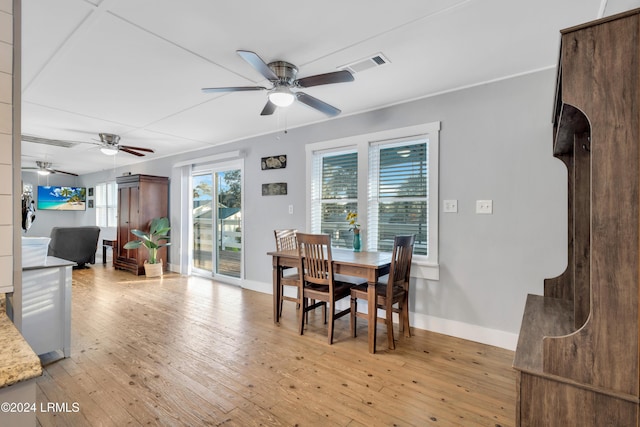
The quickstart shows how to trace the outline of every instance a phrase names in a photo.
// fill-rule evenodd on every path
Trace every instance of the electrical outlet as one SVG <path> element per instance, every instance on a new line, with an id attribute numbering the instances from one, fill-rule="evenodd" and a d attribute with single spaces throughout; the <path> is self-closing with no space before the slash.
<path id="1" fill-rule="evenodd" d="M 458 213 L 457 200 L 444 200 L 443 203 L 443 212 L 448 213 Z"/>
<path id="2" fill-rule="evenodd" d="M 476 203 L 476 213 L 479 214 L 492 214 L 492 200 L 477 200 Z"/>
<path id="3" fill-rule="evenodd" d="M 293 214 L 294 212 L 294 205 L 289 205 L 288 208 L 288 212 L 289 214 Z"/>

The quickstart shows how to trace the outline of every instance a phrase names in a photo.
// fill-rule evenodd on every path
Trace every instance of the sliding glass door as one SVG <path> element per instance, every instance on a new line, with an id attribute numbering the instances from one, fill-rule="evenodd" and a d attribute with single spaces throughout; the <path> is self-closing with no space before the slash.
<path id="1" fill-rule="evenodd" d="M 192 271 L 197 274 L 206 275 L 223 276 L 231 278 L 241 278 L 242 266 L 242 169 L 229 165 L 217 165 L 204 170 L 200 167 L 192 173 L 192 226 L 193 232 L 192 257 Z"/>

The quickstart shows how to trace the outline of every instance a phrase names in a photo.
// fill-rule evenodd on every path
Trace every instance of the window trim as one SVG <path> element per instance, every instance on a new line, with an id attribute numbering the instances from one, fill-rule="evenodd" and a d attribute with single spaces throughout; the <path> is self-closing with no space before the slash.
<path id="1" fill-rule="evenodd" d="M 388 203 L 394 203 L 412 201 L 423 201 L 427 203 L 427 211 L 428 219 L 431 215 L 428 204 L 429 200 L 428 175 L 427 176 L 427 186 L 422 194 L 409 197 L 387 197 L 380 194 L 382 180 L 380 176 L 381 170 L 380 163 L 383 159 L 382 154 L 383 150 L 389 150 L 396 151 L 397 148 L 408 146 L 420 146 L 424 145 L 426 149 L 425 158 L 429 161 L 428 153 L 429 139 L 428 135 L 417 135 L 409 137 L 383 141 L 369 142 L 369 148 L 368 191 L 369 195 L 367 205 L 368 213 L 377 212 L 379 216 L 381 206 Z M 373 215 L 369 215 L 369 221 L 367 233 L 369 240 L 369 245 L 368 250 L 374 249 L 379 244 L 374 240 L 378 239 L 380 231 L 380 218 Z M 430 248 L 430 235 L 431 231 L 428 223 L 427 226 L 428 231 L 426 245 Z M 415 250 L 413 256 L 421 256 L 425 259 L 428 258 L 424 255 L 420 255 Z M 429 171 L 429 164 L 427 163 L 427 171 Z"/>
<path id="2" fill-rule="evenodd" d="M 439 141 L 440 121 L 392 129 L 319 142 L 306 145 L 306 186 L 308 197 L 306 197 L 306 229 L 311 231 L 312 207 L 311 193 L 313 176 L 313 159 L 314 153 L 330 151 L 349 150 L 355 147 L 358 153 L 358 163 L 359 167 L 358 180 L 358 205 L 359 223 L 368 225 L 369 173 L 369 147 L 373 144 L 381 144 L 386 141 L 394 142 L 408 138 L 421 137 L 428 137 L 429 180 L 428 187 L 429 194 L 428 209 L 429 215 L 428 219 L 429 235 L 428 242 L 429 248 L 428 255 L 413 255 L 412 277 L 433 280 L 439 280 L 438 220 L 439 206 Z M 368 230 L 363 235 L 363 247 L 368 247 L 367 236 Z"/>

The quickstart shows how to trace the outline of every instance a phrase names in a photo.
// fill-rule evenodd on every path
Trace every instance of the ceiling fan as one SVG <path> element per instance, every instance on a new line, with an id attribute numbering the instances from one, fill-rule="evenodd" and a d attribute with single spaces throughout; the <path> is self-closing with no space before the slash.
<path id="1" fill-rule="evenodd" d="M 35 161 L 37 167 L 30 167 L 22 168 L 22 170 L 36 170 L 38 174 L 43 175 L 47 175 L 55 173 L 60 173 L 74 176 L 78 176 L 77 174 L 60 170 L 54 169 L 51 167 L 53 163 L 44 161 Z"/>
<path id="2" fill-rule="evenodd" d="M 121 151 L 137 156 L 145 156 L 145 154 L 140 152 L 154 153 L 154 150 L 147 148 L 122 145 L 119 144 L 120 136 L 118 135 L 107 133 L 99 133 L 101 145 L 100 149 L 103 154 L 110 155 L 114 155 Z"/>
<path id="3" fill-rule="evenodd" d="M 145 156 L 144 152 L 149 153 L 154 153 L 154 150 L 149 148 L 137 147 L 119 144 L 120 136 L 118 135 L 107 133 L 99 133 L 99 142 L 58 140 L 23 134 L 21 137 L 22 141 L 56 146 L 61 147 L 70 148 L 78 144 L 89 144 L 98 145 L 102 153 L 106 155 L 114 155 L 121 151 L 137 156 Z"/>
<path id="4" fill-rule="evenodd" d="M 233 92 L 264 90 L 268 91 L 268 100 L 260 115 L 272 115 L 278 107 L 287 107 L 297 100 L 329 116 L 334 116 L 339 114 L 341 110 L 297 89 L 328 84 L 348 82 L 353 81 L 354 77 L 349 71 L 345 70 L 310 76 L 297 79 L 298 67 L 288 62 L 278 60 L 267 64 L 255 53 L 250 51 L 238 50 L 238 54 L 272 84 L 270 88 L 259 86 L 205 88 L 201 90 L 206 93 Z"/>

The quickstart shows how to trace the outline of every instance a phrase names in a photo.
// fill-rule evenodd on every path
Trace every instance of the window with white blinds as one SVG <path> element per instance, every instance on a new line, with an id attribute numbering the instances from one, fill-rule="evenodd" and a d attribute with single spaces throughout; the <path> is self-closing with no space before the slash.
<path id="1" fill-rule="evenodd" d="M 356 211 L 357 207 L 358 187 L 358 162 L 356 149 L 349 151 L 315 153 L 313 161 L 313 166 L 315 178 L 312 188 L 312 232 L 328 234 L 332 235 L 332 245 L 336 247 L 349 247 L 353 239 L 353 235 L 345 219 L 348 211 Z"/>
<path id="2" fill-rule="evenodd" d="M 98 183 L 95 187 L 96 225 L 102 227 L 117 227 L 117 185 L 115 181 L 111 181 L 104 183 Z"/>
<path id="3" fill-rule="evenodd" d="M 414 261 L 423 266 L 437 268 L 438 258 L 438 153 L 440 122 L 426 124 L 372 133 L 307 145 L 307 166 L 309 171 L 307 186 L 310 195 L 309 216 L 309 230 L 314 233 L 329 233 L 332 237 L 332 246 L 352 248 L 353 235 L 346 219 L 347 212 L 357 212 L 357 221 L 360 225 L 364 249 L 371 251 L 392 251 L 394 235 L 415 235 Z M 437 277 L 437 269 L 433 276 L 425 272 L 423 277 Z"/>
<path id="4" fill-rule="evenodd" d="M 369 176 L 370 190 L 368 208 L 369 247 L 382 251 L 392 251 L 394 235 L 416 235 L 414 254 L 427 255 L 428 244 L 428 138 L 421 139 L 397 142 L 371 143 L 369 151 Z"/>

